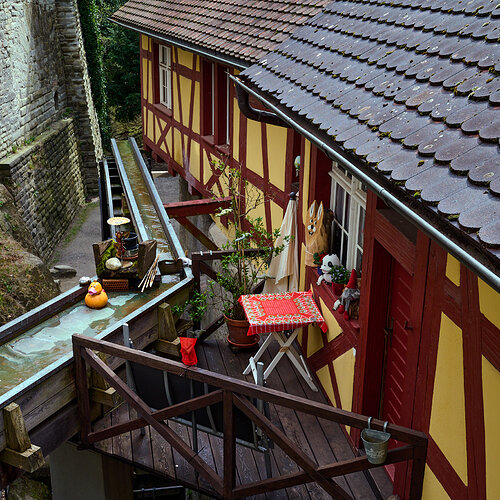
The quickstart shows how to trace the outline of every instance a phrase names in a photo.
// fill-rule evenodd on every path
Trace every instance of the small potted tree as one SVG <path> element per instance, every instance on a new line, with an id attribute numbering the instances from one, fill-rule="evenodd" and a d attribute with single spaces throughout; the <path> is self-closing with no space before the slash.
<path id="1" fill-rule="evenodd" d="M 219 217 L 227 217 L 227 227 L 228 241 L 220 248 L 228 253 L 221 259 L 216 281 L 209 283 L 210 295 L 222 309 L 228 329 L 228 341 L 231 346 L 238 349 L 255 346 L 259 340 L 259 335 L 247 336 L 249 325 L 242 307 L 238 301 L 241 295 L 251 294 L 259 282 L 263 280 L 271 258 L 283 250 L 284 245 L 274 248 L 274 243 L 279 234 L 279 229 L 271 233 L 265 229 L 262 217 L 251 217 L 256 209 L 265 202 L 265 195 L 248 184 L 248 180 L 241 178 L 241 170 L 227 165 L 218 160 L 213 164 L 218 171 L 222 192 L 211 194 L 215 197 L 227 196 L 231 199 L 230 206 L 220 210 L 215 215 Z"/>

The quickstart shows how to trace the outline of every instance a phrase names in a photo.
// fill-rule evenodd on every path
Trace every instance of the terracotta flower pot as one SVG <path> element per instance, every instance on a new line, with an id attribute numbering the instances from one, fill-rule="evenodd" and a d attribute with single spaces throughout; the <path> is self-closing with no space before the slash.
<path id="1" fill-rule="evenodd" d="M 249 327 L 249 322 L 246 320 L 236 320 L 224 316 L 227 325 L 229 336 L 228 334 L 227 340 L 231 347 L 237 349 L 253 348 L 253 347 L 257 346 L 260 339 L 260 335 L 247 335 Z"/>

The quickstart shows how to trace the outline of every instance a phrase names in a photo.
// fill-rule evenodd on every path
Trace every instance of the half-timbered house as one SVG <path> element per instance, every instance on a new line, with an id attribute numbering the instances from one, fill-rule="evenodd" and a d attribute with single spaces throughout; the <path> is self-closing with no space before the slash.
<path id="1" fill-rule="evenodd" d="M 298 234 L 301 252 L 300 288 L 312 289 L 330 328 L 326 334 L 315 328 L 304 330 L 299 338 L 303 354 L 333 405 L 424 431 L 429 437 L 423 499 L 492 499 L 500 497 L 498 417 L 500 410 L 500 259 L 500 201 L 499 106 L 500 86 L 499 10 L 494 2 L 419 1 L 249 2 L 154 2 L 131 0 L 113 16 L 114 21 L 141 32 L 142 109 L 145 146 L 186 179 L 191 187 L 205 197 L 217 181 L 210 163 L 216 157 L 240 166 L 254 187 L 274 195 L 263 213 L 268 227 L 279 227 L 291 184 L 299 183 L 299 223 L 304 224 L 311 201 L 322 202 L 334 212 L 329 251 L 337 253 L 344 265 L 361 273 L 359 319 L 346 319 L 332 308 L 338 298 L 325 283 L 317 285 L 318 271 L 305 265 L 304 227 Z M 409 488 L 405 464 L 386 467 L 397 494 L 404 498 Z M 360 447 L 359 431 L 346 429 L 353 446 Z M 299 176 L 292 167 L 297 155 L 301 159 Z M 232 81 L 238 82 L 238 100 Z"/>

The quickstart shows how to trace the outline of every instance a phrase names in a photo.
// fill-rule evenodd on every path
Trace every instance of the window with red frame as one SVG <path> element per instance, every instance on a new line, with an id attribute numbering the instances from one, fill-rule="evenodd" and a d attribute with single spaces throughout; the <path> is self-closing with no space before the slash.
<path id="1" fill-rule="evenodd" d="M 211 142 L 216 145 L 225 145 L 229 144 L 230 132 L 230 82 L 227 75 L 228 69 L 221 65 L 204 60 L 202 66 L 202 135 Z"/>

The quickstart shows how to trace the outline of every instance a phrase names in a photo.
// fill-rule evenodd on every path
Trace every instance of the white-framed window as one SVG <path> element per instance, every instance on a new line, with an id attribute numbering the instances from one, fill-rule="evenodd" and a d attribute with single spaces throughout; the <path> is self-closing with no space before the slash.
<path id="1" fill-rule="evenodd" d="M 356 269 L 359 275 L 361 271 L 364 229 L 366 210 L 366 188 L 363 184 L 335 162 L 333 162 L 331 171 L 329 173 L 331 177 L 331 193 L 330 206 L 334 215 L 332 226 L 332 241 L 330 247 L 333 253 L 338 255 L 342 264 L 348 269 Z"/>
<path id="2" fill-rule="evenodd" d="M 171 48 L 163 45 L 159 45 L 159 102 L 170 109 L 171 107 Z"/>

